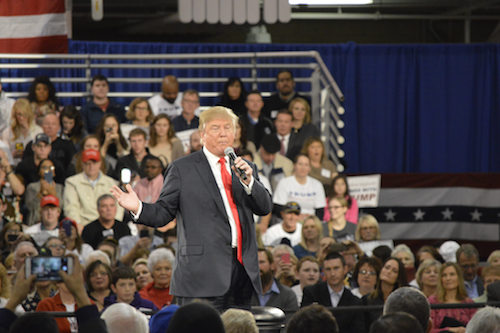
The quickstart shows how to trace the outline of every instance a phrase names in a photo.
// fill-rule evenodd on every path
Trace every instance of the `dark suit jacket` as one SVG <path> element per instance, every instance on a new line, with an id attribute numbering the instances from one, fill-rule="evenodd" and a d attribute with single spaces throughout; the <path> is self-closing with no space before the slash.
<path id="1" fill-rule="evenodd" d="M 357 333 L 364 332 L 365 328 L 363 323 L 364 319 L 362 312 L 346 311 L 337 312 L 333 311 L 332 312 L 337 321 L 340 333 L 350 333 L 348 332 Z M 320 304 L 327 307 L 332 307 L 330 295 L 326 282 L 321 282 L 311 286 L 305 287 L 303 291 L 303 297 L 301 307 L 316 303 Z M 348 306 L 357 306 L 362 305 L 361 300 L 352 294 L 349 289 L 345 288 L 338 304 L 339 307 Z"/>
<path id="2" fill-rule="evenodd" d="M 299 306 L 297 302 L 297 298 L 296 294 L 292 290 L 292 289 L 279 283 L 280 282 L 276 281 L 278 288 L 280 292 L 279 294 L 272 293 L 271 296 L 265 305 L 262 306 L 275 307 L 281 309 L 285 313 L 287 322 L 293 314 L 299 310 Z M 259 306 L 261 305 L 258 297 L 255 291 L 252 296 L 251 305 L 255 306 Z"/>
<path id="3" fill-rule="evenodd" d="M 139 223 L 155 227 L 163 226 L 177 217 L 178 241 L 178 250 L 176 254 L 176 262 L 171 283 L 171 293 L 176 296 L 185 297 L 215 297 L 224 295 L 230 286 L 233 251 L 231 247 L 231 231 L 221 195 L 207 159 L 202 150 L 176 160 L 168 166 L 163 189 L 156 204 L 143 204 L 143 209 L 138 220 Z M 234 200 L 237 207 L 242 231 L 242 247 L 244 267 L 256 291 L 261 293 L 261 286 L 257 254 L 257 247 L 253 215 L 267 215 L 272 209 L 271 196 L 259 180 L 255 166 L 252 163 L 254 182 L 250 196 L 247 194 L 236 175 L 232 174 L 232 184 Z"/>

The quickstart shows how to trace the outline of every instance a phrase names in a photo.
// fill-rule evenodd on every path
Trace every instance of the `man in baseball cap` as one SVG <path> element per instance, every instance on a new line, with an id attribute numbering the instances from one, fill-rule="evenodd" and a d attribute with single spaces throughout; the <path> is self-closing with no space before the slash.
<path id="1" fill-rule="evenodd" d="M 301 239 L 301 235 L 302 225 L 298 222 L 301 210 L 300 205 L 296 202 L 291 201 L 286 204 L 284 209 L 281 213 L 282 219 L 281 223 L 271 226 L 262 237 L 264 245 L 269 246 L 275 246 L 284 243 L 293 247 L 299 243 Z"/>
<path id="2" fill-rule="evenodd" d="M 38 246 L 42 246 L 46 242 L 49 237 L 54 236 L 58 237 L 59 233 L 58 223 L 61 211 L 59 199 L 53 195 L 47 195 L 42 198 L 40 203 L 41 211 L 40 215 L 41 219 L 40 223 L 38 223 L 28 228 L 25 233 L 29 235 L 34 239 Z"/>

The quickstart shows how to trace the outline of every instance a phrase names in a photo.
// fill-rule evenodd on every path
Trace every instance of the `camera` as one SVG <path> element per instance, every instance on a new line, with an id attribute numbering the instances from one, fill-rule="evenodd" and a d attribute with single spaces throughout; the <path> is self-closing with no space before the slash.
<path id="1" fill-rule="evenodd" d="M 50 170 L 44 172 L 44 180 L 49 183 L 52 183 L 53 181 L 53 172 Z"/>
<path id="2" fill-rule="evenodd" d="M 27 279 L 30 275 L 35 275 L 37 281 L 60 281 L 62 280 L 59 274 L 59 271 L 63 271 L 69 274 L 71 274 L 73 270 L 73 257 L 63 257 L 41 256 L 37 256 L 35 257 L 27 257 L 25 261 L 25 275 Z"/>
<path id="3" fill-rule="evenodd" d="M 112 128 L 110 127 L 106 128 L 105 131 L 106 133 L 110 133 L 112 130 Z"/>

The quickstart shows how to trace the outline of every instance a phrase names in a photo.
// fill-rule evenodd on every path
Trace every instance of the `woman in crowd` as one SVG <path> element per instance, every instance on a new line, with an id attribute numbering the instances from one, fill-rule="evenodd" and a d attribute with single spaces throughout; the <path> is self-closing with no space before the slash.
<path id="1" fill-rule="evenodd" d="M 97 306 L 99 311 L 102 311 L 104 307 L 104 299 L 112 293 L 110 288 L 112 279 L 112 272 L 110 266 L 106 264 L 99 260 L 96 260 L 89 264 L 85 272 L 85 278 L 87 286 L 89 297 Z"/>
<path id="2" fill-rule="evenodd" d="M 247 110 L 245 105 L 247 92 L 246 91 L 243 83 L 240 78 L 236 77 L 230 77 L 224 85 L 224 89 L 220 100 L 216 105 L 224 106 L 231 109 L 236 115 L 240 116 L 245 114 Z"/>
<path id="3" fill-rule="evenodd" d="M 398 244 L 394 249 L 391 254 L 391 256 L 395 257 L 401 260 L 405 268 L 408 280 L 412 281 L 408 284 L 412 285 L 410 286 L 419 287 L 414 279 L 415 275 L 415 258 L 413 253 L 407 245 L 403 244 Z"/>
<path id="4" fill-rule="evenodd" d="M 0 233 L 0 248 L 2 255 L 2 260 L 4 260 L 9 254 L 14 252 L 15 248 L 18 243 L 23 237 L 23 233 L 22 224 L 14 222 L 10 222 L 5 225 Z"/>
<path id="5" fill-rule="evenodd" d="M 47 239 L 43 245 L 43 247 L 49 250 L 51 255 L 55 257 L 57 257 L 64 256 L 65 252 L 65 247 L 64 243 L 60 238 L 55 236 L 52 236 Z"/>
<path id="6" fill-rule="evenodd" d="M 368 305 L 383 305 L 390 294 L 398 288 L 407 285 L 406 272 L 403 263 L 397 258 L 393 257 L 389 257 L 384 263 L 380 271 L 379 278 L 374 291 L 362 297 L 363 304 Z M 365 323 L 368 332 L 371 323 L 381 316 L 383 310 L 373 310 L 365 313 Z"/>
<path id="7" fill-rule="evenodd" d="M 370 214 L 365 214 L 360 217 L 356 228 L 355 235 L 355 239 L 357 243 L 363 242 L 367 242 L 381 239 L 380 228 L 378 222 L 374 216 Z"/>
<path id="8" fill-rule="evenodd" d="M 3 141 L 9 144 L 10 152 L 16 165 L 21 161 L 25 148 L 30 141 L 34 140 L 37 135 L 43 132 L 42 128 L 35 123 L 35 115 L 28 100 L 24 98 L 20 98 L 14 103 L 11 114 L 11 125 L 3 131 L 2 136 Z"/>
<path id="9" fill-rule="evenodd" d="M 159 310 L 165 306 L 170 305 L 173 297 L 170 293 L 170 283 L 172 272 L 175 262 L 175 258 L 172 252 L 165 248 L 158 248 L 151 252 L 148 259 L 148 267 L 153 279 L 154 280 L 142 288 L 139 293 L 142 298 L 152 301 Z"/>
<path id="10" fill-rule="evenodd" d="M 332 180 L 337 174 L 336 167 L 334 163 L 328 159 L 325 153 L 324 143 L 322 141 L 319 137 L 310 137 L 306 139 L 306 140 L 302 148 L 301 152 L 309 157 L 311 164 L 311 170 L 309 174 L 312 177 L 320 181 L 324 187 L 325 191 L 327 191 L 330 185 Z"/>
<path id="11" fill-rule="evenodd" d="M 72 105 L 66 105 L 60 115 L 61 134 L 61 138 L 70 140 L 73 144 L 76 151 L 79 151 L 83 138 L 87 135 L 80 112 Z"/>
<path id="12" fill-rule="evenodd" d="M 288 202 L 293 201 L 297 202 L 301 208 L 301 218 L 304 218 L 308 215 L 315 215 L 321 218 L 324 213 L 324 208 L 325 196 L 323 187 L 319 181 L 309 176 L 310 168 L 310 160 L 306 155 L 298 154 L 295 159 L 293 175 L 282 179 L 277 186 L 273 196 L 273 203 L 279 206 L 277 207 L 283 206 Z"/>
<path id="13" fill-rule="evenodd" d="M 421 291 L 428 297 L 432 295 L 436 295 L 438 286 L 439 276 L 439 272 L 441 267 L 441 263 L 434 259 L 426 259 L 420 264 L 416 274 L 416 281 Z"/>
<path id="14" fill-rule="evenodd" d="M 59 104 L 56 95 L 56 91 L 54 86 L 50 80 L 47 76 L 40 76 L 35 78 L 31 85 L 29 89 L 28 95 L 28 99 L 31 104 L 32 109 L 35 115 L 36 123 L 40 126 L 44 115 L 45 116 L 49 112 L 57 112 L 59 108 Z"/>
<path id="15" fill-rule="evenodd" d="M 290 101 L 288 109 L 292 114 L 293 130 L 296 135 L 296 139 L 297 145 L 301 147 L 304 143 L 307 138 L 312 136 L 315 137 L 319 137 L 320 133 L 318 129 L 315 125 L 311 123 L 311 112 L 309 103 L 305 99 L 300 97 L 297 97 Z"/>
<path id="16" fill-rule="evenodd" d="M 341 242 L 345 240 L 354 240 L 354 236 L 356 228 L 356 225 L 346 220 L 346 214 L 348 205 L 347 200 L 342 197 L 335 197 L 330 199 L 328 203 L 328 209 L 330 212 L 330 218 L 327 222 L 323 224 L 323 235 L 326 236 L 333 237 L 337 242 Z"/>
<path id="17" fill-rule="evenodd" d="M 150 272 L 148 266 L 147 262 L 148 263 L 147 259 L 143 258 L 139 258 L 133 263 L 132 267 L 134 270 L 136 274 L 137 278 L 137 290 L 139 290 L 140 291 L 143 287 L 152 282 L 153 282 L 153 279 Z"/>
<path id="18" fill-rule="evenodd" d="M 96 134 L 98 139 L 101 146 L 100 150 L 101 156 L 106 157 L 108 156 L 116 161 L 117 159 L 127 154 L 128 144 L 120 129 L 120 124 L 117 117 L 113 114 L 109 113 L 105 113 L 98 124 L 96 130 Z M 113 167 L 117 165 L 115 161 L 115 165 Z M 108 167 L 110 166 L 108 163 Z"/>
<path id="19" fill-rule="evenodd" d="M 373 292 L 378 281 L 379 276 L 381 269 L 381 265 L 379 260 L 375 258 L 371 257 L 362 257 L 356 264 L 353 273 L 353 280 L 357 282 L 358 287 L 351 290 L 354 295 L 360 298 Z"/>
<path id="20" fill-rule="evenodd" d="M 417 251 L 416 256 L 416 263 L 417 269 L 419 264 L 423 262 L 424 260 L 431 259 L 437 260 L 443 264 L 444 260 L 435 247 L 430 245 L 424 245 Z"/>
<path id="21" fill-rule="evenodd" d="M 33 225 L 40 222 L 40 203 L 42 198 L 47 195 L 51 195 L 56 196 L 59 200 L 61 210 L 63 207 L 63 197 L 64 185 L 55 182 L 56 171 L 53 161 L 49 159 L 42 160 L 38 166 L 39 181 L 28 184 L 25 194 L 25 206 L 27 210 L 27 213 L 24 218 L 24 223 L 29 226 Z"/>
<path id="22" fill-rule="evenodd" d="M 174 129 L 169 118 L 166 114 L 160 114 L 155 116 L 150 127 L 150 135 L 149 144 L 148 144 L 150 153 L 161 159 L 163 164 L 166 167 L 171 162 L 183 156 L 184 156 L 184 149 L 181 141 L 176 137 Z"/>
<path id="23" fill-rule="evenodd" d="M 240 156 L 242 152 L 243 151 L 247 150 L 251 152 L 252 154 L 256 154 L 256 147 L 254 143 L 250 141 L 247 140 L 246 129 L 244 124 L 241 119 L 240 117 L 236 126 L 235 137 L 233 145 L 236 155 Z"/>
<path id="24" fill-rule="evenodd" d="M 149 131 L 151 122 L 153 121 L 154 115 L 150 106 L 146 98 L 135 98 L 130 104 L 128 110 L 124 116 L 128 119 L 128 123 L 122 123 L 120 127 L 124 137 L 127 139 L 129 138 L 129 134 L 133 129 L 138 128 L 143 129 L 149 136 Z"/>
<path id="25" fill-rule="evenodd" d="M 313 215 L 309 215 L 311 216 L 306 217 L 302 224 L 301 236 L 301 240 L 299 244 L 293 247 L 294 252 L 297 258 L 300 259 L 305 256 L 311 256 L 316 257 L 317 253 L 320 248 L 320 240 L 322 236 L 322 223 L 319 218 Z"/>
<path id="26" fill-rule="evenodd" d="M 327 192 L 327 203 L 330 198 L 335 197 L 342 197 L 346 199 L 348 205 L 348 209 L 346 213 L 346 219 L 352 223 L 357 224 L 359 211 L 358 206 L 356 199 L 349 195 L 349 189 L 347 181 L 347 176 L 338 174 L 332 181 L 328 191 Z M 330 212 L 325 210 L 325 214 L 323 220 L 328 221 L 330 217 Z"/>
<path id="27" fill-rule="evenodd" d="M 500 250 L 495 250 L 488 256 L 487 261 L 487 263 L 492 266 L 500 266 Z"/>
<path id="28" fill-rule="evenodd" d="M 315 257 L 309 256 L 305 256 L 299 260 L 296 266 L 296 277 L 299 283 L 291 288 L 293 290 L 297 297 L 298 304 L 300 305 L 302 301 L 303 291 L 304 287 L 309 286 L 316 284 L 319 280 L 320 276 L 320 266 L 319 262 Z"/>
<path id="29" fill-rule="evenodd" d="M 65 218 L 60 222 L 59 227 L 59 237 L 64 243 L 66 251 L 65 254 L 74 254 L 78 256 L 79 260 L 82 264 L 86 262 L 89 255 L 93 250 L 93 249 L 90 245 L 85 243 L 78 232 L 78 228 L 77 223 L 73 220 L 69 218 Z"/>
<path id="30" fill-rule="evenodd" d="M 429 304 L 473 303 L 472 299 L 468 298 L 461 269 L 456 263 L 447 262 L 441 266 L 438 283 L 437 294 L 429 297 Z M 474 308 L 458 308 L 454 309 L 437 309 L 431 310 L 431 318 L 433 322 L 433 327 L 431 332 L 456 332 L 465 333 L 465 327 L 476 311 Z"/>

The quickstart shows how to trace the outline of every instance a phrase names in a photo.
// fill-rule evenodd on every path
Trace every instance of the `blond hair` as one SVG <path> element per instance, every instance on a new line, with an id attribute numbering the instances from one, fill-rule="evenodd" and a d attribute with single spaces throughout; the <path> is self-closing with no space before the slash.
<path id="1" fill-rule="evenodd" d="M 214 120 L 219 119 L 230 120 L 233 125 L 233 130 L 235 130 L 239 118 L 234 113 L 231 109 L 224 107 L 220 106 L 216 106 L 208 109 L 204 111 L 200 114 L 199 124 L 199 128 L 200 132 L 204 131 L 206 124 Z"/>
<path id="2" fill-rule="evenodd" d="M 21 111 L 28 121 L 29 126 L 32 127 L 34 124 L 35 115 L 28 99 L 24 98 L 19 98 L 21 99 L 16 100 L 12 108 L 11 115 L 11 129 L 14 136 L 13 139 L 16 140 L 21 134 L 20 127 L 19 129 L 19 124 L 15 115 L 16 114 L 16 110 Z"/>
<path id="3" fill-rule="evenodd" d="M 376 240 L 382 239 L 381 238 L 380 228 L 378 222 L 374 216 L 370 214 L 363 214 L 359 219 L 355 232 L 355 238 L 356 242 L 362 241 L 361 238 L 361 234 L 360 230 L 364 226 L 362 225 L 375 226 L 377 230 L 376 236 Z"/>

